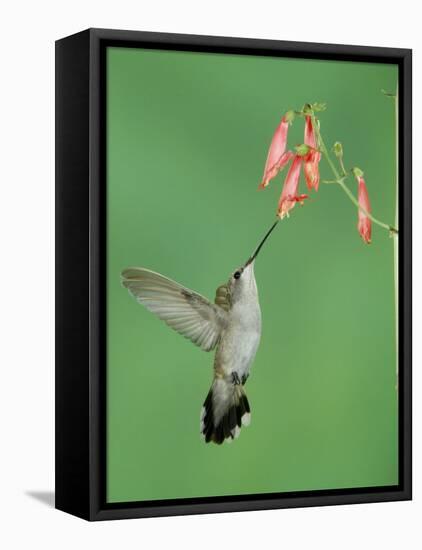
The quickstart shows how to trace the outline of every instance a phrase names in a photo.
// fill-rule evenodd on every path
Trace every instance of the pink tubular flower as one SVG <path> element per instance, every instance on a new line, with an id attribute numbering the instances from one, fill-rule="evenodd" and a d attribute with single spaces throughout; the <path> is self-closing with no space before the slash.
<path id="1" fill-rule="evenodd" d="M 307 115 L 305 121 L 304 144 L 309 146 L 311 148 L 308 154 L 304 158 L 304 171 L 306 183 L 309 190 L 314 189 L 318 192 L 320 178 L 319 173 L 319 163 L 321 159 L 321 153 L 316 150 L 316 140 L 311 117 Z"/>
<path id="2" fill-rule="evenodd" d="M 358 230 L 361 236 L 365 243 L 370 244 L 371 242 L 371 221 L 365 213 L 359 208 L 358 215 Z M 369 214 L 371 211 L 369 197 L 366 185 L 363 176 L 356 176 L 358 183 L 358 199 L 359 205 L 365 209 Z"/>
<path id="3" fill-rule="evenodd" d="M 295 205 L 297 201 L 302 204 L 307 195 L 297 195 L 298 188 L 299 184 L 301 164 L 303 159 L 300 155 L 295 155 L 294 159 L 287 174 L 282 191 L 278 205 L 278 209 L 277 213 L 280 218 L 284 218 Z"/>
<path id="4" fill-rule="evenodd" d="M 304 158 L 304 171 L 306 183 L 309 190 L 314 189 L 318 192 L 320 178 L 318 166 L 321 158 L 321 153 L 312 148 Z"/>
<path id="5" fill-rule="evenodd" d="M 289 123 L 285 115 L 276 129 L 271 142 L 266 161 L 263 178 L 261 184 L 259 185 L 259 189 L 265 188 L 269 183 L 289 161 L 292 155 L 291 151 L 286 153 L 287 136 Z"/>
<path id="6" fill-rule="evenodd" d="M 305 119 L 305 123 L 304 142 L 305 144 L 314 149 L 316 149 L 316 141 L 311 117 L 306 115 Z"/>

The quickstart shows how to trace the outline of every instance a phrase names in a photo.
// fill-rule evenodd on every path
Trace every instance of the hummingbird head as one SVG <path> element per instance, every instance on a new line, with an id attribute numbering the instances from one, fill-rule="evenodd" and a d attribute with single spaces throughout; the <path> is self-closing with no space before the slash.
<path id="1" fill-rule="evenodd" d="M 267 239 L 276 226 L 279 220 L 277 219 L 265 235 L 253 253 L 248 259 L 244 265 L 235 270 L 230 279 L 228 284 L 232 301 L 233 304 L 240 299 L 248 295 L 253 296 L 257 296 L 257 290 L 254 272 L 254 264 L 255 260 Z"/>
<path id="2" fill-rule="evenodd" d="M 252 261 L 236 269 L 229 280 L 229 288 L 232 305 L 241 299 L 250 296 L 254 296 L 257 294 L 257 290 L 254 272 L 254 261 Z"/>

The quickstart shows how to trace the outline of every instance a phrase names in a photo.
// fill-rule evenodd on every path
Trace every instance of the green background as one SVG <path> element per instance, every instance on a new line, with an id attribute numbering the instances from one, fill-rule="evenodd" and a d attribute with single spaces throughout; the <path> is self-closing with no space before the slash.
<path id="1" fill-rule="evenodd" d="M 367 247 L 357 234 L 357 210 L 338 186 L 322 184 L 301 209 L 298 205 L 289 219 L 283 220 L 258 258 L 255 269 L 263 318 L 261 343 L 246 388 L 252 411 L 252 422 L 231 445 L 205 445 L 199 434 L 199 412 L 212 380 L 213 353 L 205 353 L 173 331 L 133 300 L 119 282 L 122 268 L 141 265 L 160 272 L 212 299 L 217 286 L 226 281 L 234 269 L 245 261 L 272 222 L 284 175 L 279 176 L 265 192 L 256 192 L 273 132 L 285 110 L 300 108 L 305 102 L 326 101 L 328 110 L 320 114 L 322 134 L 328 146 L 341 139 L 347 167 L 358 165 L 364 170 L 375 216 L 393 224 L 395 211 L 394 104 L 380 89 L 396 91 L 397 66 L 387 65 L 109 48 L 107 61 L 108 325 L 107 399 L 107 497 L 109 502 L 385 485 L 396 484 L 398 463 L 393 241 L 381 227 L 373 226 L 373 243 Z M 289 132 L 289 147 L 303 141 L 303 120 L 297 119 Z M 328 166 L 322 161 L 322 177 L 332 178 Z M 350 187 L 356 192 L 356 183 L 349 178 Z"/>

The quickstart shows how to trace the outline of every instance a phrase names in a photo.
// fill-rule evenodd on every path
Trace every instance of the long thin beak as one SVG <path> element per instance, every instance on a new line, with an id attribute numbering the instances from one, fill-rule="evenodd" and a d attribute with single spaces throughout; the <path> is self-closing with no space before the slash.
<path id="1" fill-rule="evenodd" d="M 270 228 L 265 235 L 257 247 L 252 255 L 247 261 L 245 264 L 245 267 L 250 264 L 255 260 L 257 256 L 264 244 L 267 239 L 278 223 L 280 219 L 277 219 Z"/>

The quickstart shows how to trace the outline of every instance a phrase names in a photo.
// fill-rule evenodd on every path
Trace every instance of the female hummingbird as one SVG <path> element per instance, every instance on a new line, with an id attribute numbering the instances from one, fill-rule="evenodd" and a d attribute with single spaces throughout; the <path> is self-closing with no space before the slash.
<path id="1" fill-rule="evenodd" d="M 214 375 L 213 382 L 202 408 L 200 430 L 206 442 L 212 441 L 218 444 L 238 437 L 242 425 L 248 425 L 250 421 L 250 407 L 244 389 L 259 343 L 261 334 L 261 314 L 254 272 L 254 262 L 264 243 L 277 224 L 278 219 L 268 231 L 252 255 L 245 264 L 234 271 L 227 283 L 218 287 L 214 303 L 197 293 L 158 273 L 142 268 L 128 268 L 121 273 L 121 281 L 138 302 L 154 313 L 168 325 L 205 351 L 216 349 L 214 361 Z"/>

